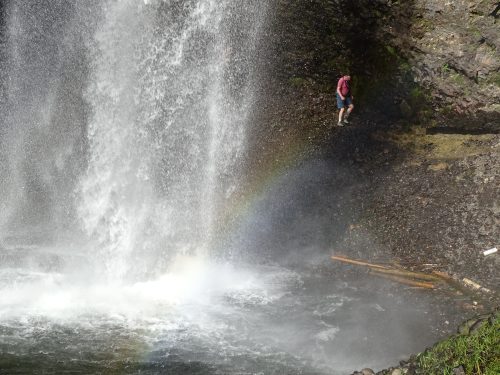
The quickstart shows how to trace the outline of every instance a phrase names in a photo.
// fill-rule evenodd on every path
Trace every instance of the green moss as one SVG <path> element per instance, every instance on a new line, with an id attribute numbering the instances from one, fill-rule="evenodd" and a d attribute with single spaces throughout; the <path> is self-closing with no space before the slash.
<path id="1" fill-rule="evenodd" d="M 455 73 L 450 75 L 450 79 L 456 84 L 460 86 L 466 86 L 467 82 L 466 83 L 466 79 L 463 74 L 457 73 Z"/>
<path id="2" fill-rule="evenodd" d="M 441 69 L 442 73 L 446 74 L 447 75 L 452 73 L 452 68 L 447 64 L 449 63 L 446 63 L 442 65 Z"/>
<path id="3" fill-rule="evenodd" d="M 399 58 L 399 56 L 396 52 L 395 48 L 389 45 L 385 47 L 387 51 L 391 55 L 397 58 Z"/>
<path id="4" fill-rule="evenodd" d="M 481 38 L 482 36 L 482 34 L 480 30 L 476 27 L 470 27 L 468 30 L 473 36 L 477 38 Z"/>
<path id="5" fill-rule="evenodd" d="M 480 83 L 487 85 L 488 85 L 492 84 L 497 86 L 500 87 L 500 72 L 494 72 L 496 73 L 489 74 L 485 79 L 480 81 Z"/>
<path id="6" fill-rule="evenodd" d="M 405 60 L 400 63 L 400 68 L 403 72 L 408 73 L 411 71 L 411 66 L 408 61 Z"/>
<path id="7" fill-rule="evenodd" d="M 440 114 L 443 116 L 447 117 L 453 115 L 455 112 L 453 106 L 450 104 L 448 104 L 439 109 Z"/>
<path id="8" fill-rule="evenodd" d="M 435 28 L 435 24 L 432 19 L 426 18 L 422 18 L 418 24 L 421 28 L 428 30 L 432 30 Z"/>
<path id="9" fill-rule="evenodd" d="M 427 134 L 424 132 L 414 131 L 412 132 L 392 132 L 380 134 L 381 137 L 392 142 L 401 149 L 410 150 L 418 156 L 422 156 L 430 160 L 436 160 L 443 161 L 461 159 L 478 155 L 489 151 L 488 143 L 493 139 L 491 135 L 443 134 Z M 429 125 L 430 120 L 425 121 L 421 118 L 419 122 Z M 430 113 L 418 113 L 418 116 L 430 116 Z M 411 129 L 422 129 L 419 127 Z"/>
<path id="10" fill-rule="evenodd" d="M 500 317 L 498 317 L 490 324 L 486 324 L 473 334 L 467 335 L 457 335 L 436 345 L 418 356 L 417 361 L 420 368 L 426 375 L 433 375 L 454 374 L 453 369 L 458 367 L 463 366 L 465 373 L 470 375 L 499 374 L 500 366 Z"/>
<path id="11" fill-rule="evenodd" d="M 298 77 L 292 77 L 294 78 L 290 78 L 289 81 L 290 85 L 294 86 L 295 87 L 302 87 L 307 85 L 308 84 L 308 80 L 304 78 Z"/>
<path id="12" fill-rule="evenodd" d="M 453 84 L 461 87 L 465 90 L 469 90 L 468 79 L 465 75 L 453 68 L 446 63 L 442 65 L 441 70 L 443 79 L 444 79 Z"/>
<path id="13" fill-rule="evenodd" d="M 425 122 L 430 116 L 432 112 L 431 112 L 426 104 L 430 100 L 430 96 L 427 91 L 425 91 L 419 86 L 414 86 L 411 90 L 409 94 L 409 103 L 416 113 L 418 113 L 418 117 L 420 120 Z"/>
<path id="14" fill-rule="evenodd" d="M 425 98 L 425 94 L 421 88 L 417 86 L 413 88 L 410 93 L 410 98 L 413 100 L 422 100 Z"/>
<path id="15" fill-rule="evenodd" d="M 390 46 L 386 46 L 387 51 L 394 60 L 396 62 L 398 69 L 404 72 L 408 72 L 411 70 L 411 66 L 407 59 L 402 56 L 401 55 L 394 47 Z"/>

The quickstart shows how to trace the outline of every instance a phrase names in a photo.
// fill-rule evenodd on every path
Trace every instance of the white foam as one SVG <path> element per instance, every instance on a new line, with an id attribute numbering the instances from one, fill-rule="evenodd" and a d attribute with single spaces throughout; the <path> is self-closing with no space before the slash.
<path id="1" fill-rule="evenodd" d="M 170 268 L 169 272 L 153 280 L 131 283 L 94 282 L 90 280 L 84 282 L 72 280 L 69 275 L 36 273 L 25 281 L 12 285 L 0 285 L 0 320 L 18 316 L 41 316 L 58 319 L 75 319 L 84 315 L 122 316 L 128 319 L 157 317 L 168 311 L 196 305 L 200 308 L 211 305 L 215 300 L 220 304 L 220 297 L 229 296 L 241 303 L 266 304 L 282 295 L 277 285 L 268 285 L 261 281 L 257 272 L 243 269 L 236 269 L 228 264 L 213 264 L 200 257 L 178 256 Z"/>

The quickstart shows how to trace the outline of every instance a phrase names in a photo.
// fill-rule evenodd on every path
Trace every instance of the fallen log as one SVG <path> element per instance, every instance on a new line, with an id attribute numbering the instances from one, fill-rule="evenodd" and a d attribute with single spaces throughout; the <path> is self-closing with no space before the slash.
<path id="1" fill-rule="evenodd" d="M 441 279 L 437 276 L 425 273 L 411 271 L 407 271 L 403 269 L 376 269 L 375 272 L 378 272 L 390 275 L 398 276 L 413 279 L 429 281 L 437 281 Z"/>
<path id="2" fill-rule="evenodd" d="M 339 261 L 345 263 L 373 268 L 380 269 L 389 269 L 388 267 L 377 264 L 374 264 L 367 262 L 356 260 L 341 256 L 331 256 L 331 259 Z"/>
<path id="3" fill-rule="evenodd" d="M 479 290 L 487 293 L 491 293 L 491 290 L 487 288 L 486 288 L 479 284 L 467 278 L 463 278 L 462 281 L 463 284 L 475 290 Z"/>
<path id="4" fill-rule="evenodd" d="M 452 276 L 444 272 L 434 271 L 433 273 L 437 276 L 448 282 L 450 285 L 455 286 L 456 289 L 463 289 L 459 286 L 465 287 L 469 290 L 477 291 L 481 291 L 485 293 L 492 293 L 491 289 L 486 288 L 479 284 L 467 278 L 461 279 L 455 276 Z"/>
<path id="5" fill-rule="evenodd" d="M 433 289 L 436 287 L 432 282 L 441 280 L 438 276 L 429 274 L 405 270 L 401 266 L 396 269 L 392 267 L 372 263 L 364 261 L 351 259 L 344 256 L 335 255 L 337 256 L 331 256 L 331 259 L 344 263 L 359 266 L 368 267 L 373 274 L 409 286 L 419 288 Z"/>
<path id="6" fill-rule="evenodd" d="M 413 287 L 429 289 L 433 289 L 436 287 L 433 283 L 421 281 L 417 281 L 402 277 L 398 276 L 391 275 L 386 273 L 383 273 L 378 270 L 372 270 L 372 272 L 371 273 L 377 276 L 385 278 L 405 285 Z"/>

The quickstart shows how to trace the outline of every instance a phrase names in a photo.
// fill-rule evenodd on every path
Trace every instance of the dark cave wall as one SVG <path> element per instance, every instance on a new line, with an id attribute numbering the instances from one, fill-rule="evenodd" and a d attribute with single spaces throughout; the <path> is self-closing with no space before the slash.
<path id="1" fill-rule="evenodd" d="M 500 84 L 500 56 L 498 50 L 500 43 L 498 1 L 461 0 L 452 2 L 441 0 L 411 0 L 407 1 L 385 0 L 316 0 L 304 1 L 276 0 L 267 38 L 266 66 L 273 67 L 267 74 L 268 80 L 276 80 L 281 90 L 295 91 L 299 95 L 333 96 L 338 77 L 347 72 L 351 72 L 357 104 L 372 117 L 374 113 L 387 120 L 404 120 L 430 126 L 451 121 L 455 126 L 495 128 L 499 120 Z"/>
<path id="2" fill-rule="evenodd" d="M 399 104 L 401 97 L 408 96 L 416 86 L 410 71 L 410 63 L 394 47 L 392 32 L 406 39 L 414 7 L 414 1 L 406 1 L 402 4 L 393 5 L 388 1 L 376 1 L 318 0 L 295 2 L 287 0 L 277 0 L 272 30 L 270 47 L 274 70 L 269 75 L 280 80 L 280 85 L 291 84 L 299 93 L 305 87 L 312 88 L 320 95 L 334 96 L 338 77 L 349 72 L 353 77 L 353 89 L 356 101 L 363 108 L 377 111 L 390 117 L 398 117 L 401 113 Z"/>

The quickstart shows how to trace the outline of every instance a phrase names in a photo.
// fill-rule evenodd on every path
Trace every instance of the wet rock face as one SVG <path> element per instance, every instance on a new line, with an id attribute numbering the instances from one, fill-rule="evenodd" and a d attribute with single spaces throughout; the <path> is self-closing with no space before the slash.
<path id="1" fill-rule="evenodd" d="M 498 136 L 478 137 L 452 135 L 448 136 L 423 136 L 421 155 L 411 155 L 400 165 L 393 167 L 393 172 L 381 177 L 385 183 L 379 185 L 369 198 L 364 215 L 367 229 L 376 240 L 384 244 L 393 254 L 422 263 L 436 263 L 453 273 L 476 280 L 492 289 L 497 288 L 499 284 L 498 265 L 499 260 L 497 256 L 485 257 L 481 252 L 495 245 L 500 232 L 498 224 L 499 212 L 497 205 L 500 154 L 497 146 Z M 477 150 L 477 155 L 467 154 L 475 144 L 482 144 Z M 443 150 L 447 148 L 463 154 L 461 158 Z M 438 152 L 439 146 L 444 148 Z M 461 143 L 466 145 L 459 147 Z"/>
<path id="2" fill-rule="evenodd" d="M 499 52 L 500 38 L 497 9 L 498 2 L 491 0 L 459 0 L 455 1 L 435 0 L 415 0 L 413 12 L 413 21 L 407 36 L 394 35 L 394 40 L 401 49 L 402 54 L 406 55 L 411 63 L 415 81 L 430 89 L 437 108 L 451 112 L 472 114 L 472 120 L 476 119 L 488 123 L 499 119 L 500 85 L 500 56 Z"/>
<path id="3" fill-rule="evenodd" d="M 489 0 L 410 0 L 404 1 L 382 0 L 373 1 L 317 0 L 298 2 L 287 0 L 276 0 L 272 42 L 275 76 L 279 76 L 284 82 L 300 88 L 315 83 L 323 93 L 334 94 L 336 79 L 347 71 L 353 75 L 353 87 L 362 108 L 371 108 L 393 119 L 399 117 L 428 123 L 435 118 L 459 120 L 466 127 L 482 126 L 493 129 L 500 119 L 500 55 L 498 50 L 500 42 L 498 1 Z"/>

